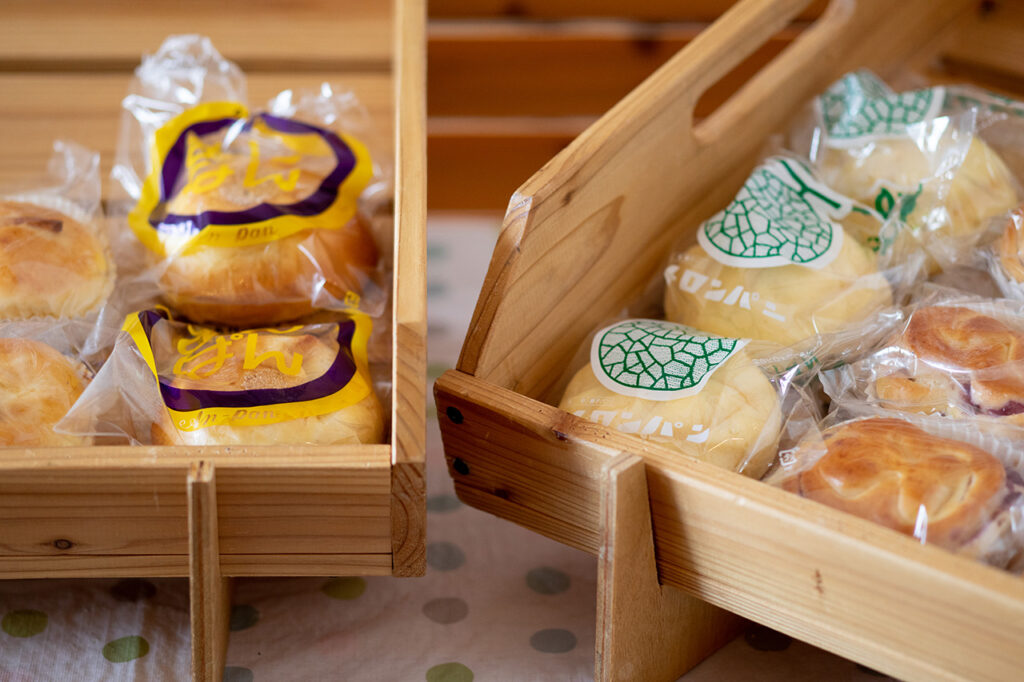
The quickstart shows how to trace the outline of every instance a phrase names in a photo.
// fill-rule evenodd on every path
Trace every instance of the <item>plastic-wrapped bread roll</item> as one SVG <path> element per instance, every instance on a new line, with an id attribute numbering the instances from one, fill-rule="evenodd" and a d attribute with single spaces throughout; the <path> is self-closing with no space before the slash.
<path id="1" fill-rule="evenodd" d="M 48 344 L 27 338 L 0 338 L 0 446 L 32 447 L 51 446 L 88 445 L 92 440 L 87 437 L 58 434 L 53 428 L 65 415 L 83 391 L 87 383 L 84 366 L 69 359 Z"/>
<path id="2" fill-rule="evenodd" d="M 367 316 L 354 314 L 329 323 L 230 331 L 172 321 L 165 310 L 148 310 L 128 316 L 123 335 L 110 358 L 59 428 L 66 432 L 129 438 L 132 442 L 187 445 L 242 444 L 354 444 L 382 442 L 385 412 L 372 386 L 366 355 L 371 323 Z"/>
<path id="3" fill-rule="evenodd" d="M 105 242 L 93 227 L 49 206 L 21 201 L 0 201 L 0 318 L 9 320 L 39 317 L 74 318 L 96 311 L 106 300 L 113 286 L 114 270 Z"/>
<path id="4" fill-rule="evenodd" d="M 887 215 L 895 209 L 926 244 L 933 245 L 954 259 L 956 250 L 975 243 L 989 219 L 1014 207 L 1019 202 L 1016 181 L 999 155 L 978 136 L 977 114 L 969 106 L 983 106 L 954 95 L 958 91 L 940 86 L 897 94 L 868 70 L 848 74 L 828 89 L 816 102 L 819 125 L 811 156 L 819 177 L 832 188 Z"/>
<path id="5" fill-rule="evenodd" d="M 697 244 L 673 256 L 666 270 L 665 312 L 668 319 L 723 336 L 764 340 L 788 346 L 813 336 L 831 333 L 865 319 L 893 304 L 891 286 L 878 268 L 878 257 L 848 232 L 879 231 L 880 216 L 820 184 L 807 167 L 795 159 L 775 157 L 756 168 L 731 204 L 701 225 L 697 232 Z"/>
<path id="6" fill-rule="evenodd" d="M 1024 499 L 1024 482 L 1019 471 L 1006 467 L 998 457 L 969 442 L 933 434 L 902 419 L 871 417 L 841 422 L 822 431 L 809 433 L 795 448 L 783 454 L 783 467 L 769 480 L 782 488 L 930 543 L 1000 566 L 1010 565 L 1024 548 L 1024 528 L 1017 527 Z"/>
<path id="7" fill-rule="evenodd" d="M 363 291 L 377 265 L 379 255 L 365 218 L 359 214 L 358 200 L 372 173 L 372 161 L 360 141 L 311 124 L 267 114 L 251 115 L 238 103 L 210 103 L 185 111 L 156 131 L 151 156 L 153 167 L 129 221 L 138 238 L 148 247 L 158 267 L 160 287 L 169 304 L 194 321 L 246 326 L 272 324 L 305 316 L 319 308 L 346 307 L 358 309 Z"/>
<path id="8" fill-rule="evenodd" d="M 759 479 L 774 457 L 781 421 L 780 401 L 774 387 L 745 351 L 746 340 L 718 337 L 668 322 L 633 318 L 599 330 L 591 345 L 590 361 L 573 376 L 559 405 L 561 409 L 723 467 Z"/>
<path id="9" fill-rule="evenodd" d="M 1019 304 L 1004 300 L 987 301 L 948 292 L 944 295 L 930 298 L 911 311 L 904 325 L 879 350 L 857 361 L 822 374 L 822 384 L 834 401 L 863 401 L 888 409 L 960 420 L 971 420 L 972 427 L 1019 438 L 1024 435 L 1019 427 L 1024 426 L 1024 313 Z"/>
<path id="10" fill-rule="evenodd" d="M 1007 297 L 1020 301 L 1024 300 L 1024 206 L 1020 206 L 1002 216 L 998 238 L 985 249 L 984 253 L 988 260 L 989 272 L 1002 294 Z"/>
<path id="11" fill-rule="evenodd" d="M 252 327 L 299 319 L 318 311 L 355 311 L 380 316 L 387 306 L 387 253 L 391 236 L 388 228 L 372 234 L 369 217 L 375 213 L 377 190 L 386 188 L 387 168 L 374 163 L 370 150 L 376 141 L 370 116 L 352 92 L 335 90 L 325 82 L 314 92 L 282 91 L 270 102 L 268 112 L 250 112 L 245 101 L 245 80 L 239 68 L 219 54 L 207 38 L 193 35 L 169 37 L 155 54 L 144 58 L 122 103 L 125 112 L 113 175 L 124 194 L 114 197 L 114 210 L 127 213 L 131 233 L 117 241 L 118 253 L 143 283 L 156 283 L 168 305 L 194 322 Z"/>

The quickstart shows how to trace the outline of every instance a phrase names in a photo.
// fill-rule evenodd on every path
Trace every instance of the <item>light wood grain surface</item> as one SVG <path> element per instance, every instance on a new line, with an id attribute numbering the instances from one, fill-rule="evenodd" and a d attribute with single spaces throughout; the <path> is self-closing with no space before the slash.
<path id="1" fill-rule="evenodd" d="M 627 451 L 644 458 L 660 580 L 710 603 L 905 680 L 1009 680 L 1024 666 L 1024 580 L 916 541 L 898 533 L 750 479 L 674 453 L 454 370 L 443 375 L 435 387 L 446 455 L 459 497 L 467 503 L 597 556 L 606 543 L 601 512 L 602 488 L 608 461 Z M 459 410 L 459 423 L 445 417 L 449 407 Z"/>
<path id="2" fill-rule="evenodd" d="M 120 104 L 142 54 L 154 52 L 168 34 L 198 32 L 209 36 L 218 50 L 246 70 L 250 102 L 257 108 L 281 90 L 313 88 L 326 81 L 353 90 L 371 113 L 382 153 L 391 157 L 400 194 L 396 204 L 393 356 L 394 376 L 391 445 L 343 448 L 292 447 L 197 449 L 153 448 L 105 448 L 0 452 L 0 517 L 0 576 L 53 575 L 188 575 L 190 546 L 185 474 L 200 458 L 216 467 L 217 542 L 222 575 L 417 574 L 423 571 L 424 541 L 425 300 L 424 3 L 417 1 L 231 0 L 221 3 L 161 0 L 149 3 L 9 0 L 3 4 L 0 39 L 0 187 L 22 188 L 42 178 L 54 138 L 69 138 L 101 152 L 105 176 L 113 159 L 121 113 Z"/>
<path id="3" fill-rule="evenodd" d="M 982 20 L 969 0 L 836 3 L 781 54 L 701 121 L 695 114 L 700 96 L 803 10 L 806 1 L 751 0 L 731 9 L 727 20 L 702 33 L 514 192 L 458 367 L 440 378 L 435 388 L 447 457 L 460 499 L 590 553 L 607 552 L 600 505 L 606 462 L 626 451 L 644 457 L 660 579 L 709 602 L 895 676 L 911 680 L 1014 680 L 1024 668 L 1024 583 L 1017 577 L 955 556 L 867 522 L 700 462 L 685 460 L 641 440 L 574 417 L 551 406 L 561 394 L 560 377 L 591 329 L 620 312 L 657 273 L 669 243 L 686 237 L 700 221 L 725 204 L 746 177 L 766 137 L 787 124 L 808 99 L 846 71 L 867 66 L 888 77 L 906 61 L 942 73 L 942 51 L 962 38 L 962 28 Z"/>

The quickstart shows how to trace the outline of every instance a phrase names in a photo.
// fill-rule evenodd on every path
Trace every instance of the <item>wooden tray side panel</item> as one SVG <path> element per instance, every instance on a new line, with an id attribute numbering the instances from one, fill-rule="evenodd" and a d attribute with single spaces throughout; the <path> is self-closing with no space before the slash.
<path id="1" fill-rule="evenodd" d="M 219 543 L 225 575 L 243 575 L 263 571 L 266 563 L 279 565 L 296 556 L 296 567 L 280 574 L 307 574 L 312 566 L 353 555 L 354 563 L 391 564 L 391 448 L 381 445 L 309 452 L 301 448 L 273 448 L 251 456 L 242 448 L 222 452 L 200 451 L 193 457 L 168 454 L 152 458 L 161 448 L 76 449 L 69 453 L 56 449 L 40 450 L 27 457 L 8 450 L 0 460 L 0 577 L 44 577 L 68 574 L 134 575 L 137 567 L 145 567 L 144 574 L 187 575 L 188 515 L 185 478 L 190 466 L 201 459 L 217 465 Z"/>
<path id="2" fill-rule="evenodd" d="M 461 370 L 538 399 L 554 400 L 559 376 L 586 334 L 636 298 L 663 261 L 671 244 L 728 201 L 747 174 L 767 135 L 785 124 L 803 103 L 851 66 L 877 66 L 895 62 L 967 9 L 966 0 L 937 3 L 915 0 L 894 5 L 883 0 L 835 1 L 822 18 L 697 127 L 692 116 L 698 96 L 781 29 L 807 2 L 759 0 L 738 4 L 553 159 L 514 194 L 458 365 Z"/>
<path id="3" fill-rule="evenodd" d="M 394 575 L 421 576 L 425 571 L 425 535 L 426 519 L 425 494 L 426 402 L 426 227 L 425 32 L 426 10 L 423 0 L 394 0 L 398 28 L 395 39 L 396 137 L 395 219 L 397 228 L 395 247 L 394 337 L 392 423 L 392 487 L 391 528 Z"/>
<path id="4" fill-rule="evenodd" d="M 153 54 L 167 35 L 199 29 L 246 72 L 249 99 L 257 108 L 282 89 L 314 89 L 324 82 L 354 91 L 374 121 L 373 151 L 394 159 L 396 186 L 392 338 L 394 376 L 391 407 L 392 445 L 338 448 L 324 447 L 107 449 L 0 451 L 0 577 L 74 575 L 187 575 L 188 538 L 184 476 L 193 461 L 212 456 L 217 466 L 220 550 L 224 575 L 421 574 L 424 565 L 425 323 L 424 1 L 373 2 L 314 0 L 230 0 L 213 4 L 196 0 L 156 0 L 149 2 L 7 1 L 0 27 L 0 147 L 0 184 L 6 192 L 40 184 L 55 137 L 70 139 L 101 152 L 105 182 L 115 150 L 122 100 L 141 54 Z"/>
<path id="5" fill-rule="evenodd" d="M 596 554 L 601 544 L 600 491 L 603 467 L 621 452 L 633 452 L 645 458 L 659 574 L 663 581 L 709 602 L 895 676 L 907 680 L 1010 680 L 1024 668 L 1024 580 L 916 542 L 882 527 L 698 461 L 688 459 L 454 370 L 439 378 L 435 390 L 446 454 L 458 496 L 466 502 L 564 543 Z"/>

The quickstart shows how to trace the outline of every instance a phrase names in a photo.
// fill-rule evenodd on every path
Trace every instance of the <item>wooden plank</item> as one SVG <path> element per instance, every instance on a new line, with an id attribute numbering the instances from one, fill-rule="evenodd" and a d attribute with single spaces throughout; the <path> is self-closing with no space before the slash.
<path id="1" fill-rule="evenodd" d="M 10 62 L 5 68 L 66 68 L 69 64 L 81 68 L 133 69 L 144 53 L 154 53 L 167 35 L 199 32 L 210 37 L 220 52 L 241 65 L 245 70 L 303 68 L 314 64 L 385 70 L 391 62 L 391 3 L 378 0 L 367 2 L 359 0 L 302 0 L 287 3 L 274 0 L 230 0 L 214 3 L 201 0 L 151 0 L 142 4 L 131 0 L 107 0 L 102 3 L 85 3 L 74 0 L 48 0 L 42 3 L 29 0 L 5 0 L 0 28 L 0 62 Z"/>
<path id="2" fill-rule="evenodd" d="M 191 464 L 187 477 L 189 541 L 189 565 L 191 644 L 191 677 L 194 682 L 215 682 L 222 679 L 228 640 L 231 599 L 231 581 L 222 575 L 219 539 L 215 469 L 209 462 L 200 461 Z"/>
<path id="3" fill-rule="evenodd" d="M 78 555 L 35 557 L 0 557 L 0 579 L 61 578 L 109 578 L 129 576 L 138 577 L 189 577 L 189 558 L 187 554 L 146 554 L 142 555 Z M 392 575 L 391 552 L 377 554 L 222 554 L 222 574 L 232 577 L 318 576 L 333 575 Z"/>
<path id="4" fill-rule="evenodd" d="M 512 191 L 575 138 L 593 119 L 570 118 L 537 120 L 531 119 L 430 118 L 429 123 L 428 151 L 430 182 L 428 189 L 428 205 L 431 210 L 480 210 L 504 212 Z"/>
<path id="5" fill-rule="evenodd" d="M 661 585 L 658 579 L 645 468 L 641 457 L 624 453 L 606 462 L 603 468 L 600 505 L 601 545 L 598 555 L 598 594 L 595 678 L 604 682 L 631 680 L 675 680 L 709 655 L 734 638 L 744 621 L 730 613 L 703 602 L 673 587 Z"/>
<path id="6" fill-rule="evenodd" d="M 713 21 L 732 5 L 736 0 L 648 0 L 637 2 L 624 3 L 619 0 L 430 0 L 430 17 L 435 18 L 475 18 L 496 17 L 539 19 L 568 19 L 578 17 L 601 17 L 624 18 L 642 21 Z M 797 16 L 803 20 L 819 16 L 828 0 L 817 0 Z"/>
<path id="7" fill-rule="evenodd" d="M 426 570 L 425 542 L 426 512 L 425 504 L 426 396 L 426 113 L 425 98 L 426 60 L 424 38 L 426 15 L 425 3 L 421 0 L 395 0 L 400 39 L 395 43 L 396 65 L 396 134 L 395 218 L 398 231 L 395 246 L 396 275 L 394 282 L 393 322 L 395 355 L 392 370 L 392 481 L 391 531 L 394 575 L 421 576 Z"/>
<path id="8" fill-rule="evenodd" d="M 1021 40 L 1021 32 L 1024 28 L 1024 5 L 1018 2 L 1006 1 L 993 4 L 988 10 L 978 14 L 973 20 L 964 24 L 960 37 L 944 55 L 945 65 L 959 74 L 965 71 L 978 72 L 989 72 L 988 77 L 1004 87 L 1019 92 L 1024 91 L 1024 44 Z"/>
<path id="9" fill-rule="evenodd" d="M 67 556 L 153 555 L 188 554 L 187 501 L 181 481 L 193 462 L 208 459 L 218 467 L 220 543 L 225 554 L 245 555 L 268 554 L 391 554 L 390 447 L 381 445 L 345 448 L 229 448 L 176 452 L 172 448 L 44 449 L 28 453 L 4 450 L 0 457 L 0 557 L 44 559 Z"/>
<path id="10" fill-rule="evenodd" d="M 428 99 L 431 116 L 590 116 L 604 113 L 699 34 L 704 25 L 574 25 L 545 30 L 532 25 L 461 24 L 432 26 L 428 48 Z M 711 88 L 698 107 L 697 116 L 706 116 L 769 60 L 782 51 L 799 33 L 800 27 L 785 27 Z"/>
<path id="11" fill-rule="evenodd" d="M 85 73 L 0 73 L 0 89 L 5 95 L 0 107 L 0 145 L 4 150 L 0 165 L 0 188 L 27 186 L 45 179 L 46 163 L 51 153 L 53 140 L 59 138 L 71 139 L 101 153 L 103 178 L 107 178 L 115 154 L 121 112 L 120 103 L 128 90 L 130 73 L 103 74 Z M 386 153 L 391 153 L 393 97 L 391 76 L 384 74 L 354 74 L 342 72 L 255 74 L 248 79 L 250 100 L 257 109 L 283 89 L 315 88 L 325 81 L 346 85 L 354 91 L 370 112 Z"/>
<path id="12" fill-rule="evenodd" d="M 439 415 L 456 409 L 459 419 L 440 418 L 445 449 L 458 496 L 469 504 L 596 555 L 601 547 L 600 489 L 604 465 L 621 451 L 639 454 L 645 462 L 660 579 L 706 601 L 904 680 L 1014 680 L 1024 666 L 1024 580 L 918 542 L 898 533 L 769 486 L 655 446 L 453 370 L 442 376 L 435 386 Z"/>
<path id="13" fill-rule="evenodd" d="M 634 300 L 650 280 L 673 242 L 682 238 L 731 198 L 750 170 L 767 135 L 788 124 L 807 100 L 853 66 L 890 66 L 967 9 L 967 1 L 932 7 L 919 0 L 881 9 L 884 0 L 862 0 L 855 8 L 838 5 L 697 126 L 692 113 L 700 96 L 788 23 L 788 17 L 807 3 L 762 1 L 735 6 L 728 21 L 716 23 L 663 66 L 515 192 L 459 362 L 459 369 L 539 399 L 556 400 L 561 388 L 559 379 L 587 333 Z"/>

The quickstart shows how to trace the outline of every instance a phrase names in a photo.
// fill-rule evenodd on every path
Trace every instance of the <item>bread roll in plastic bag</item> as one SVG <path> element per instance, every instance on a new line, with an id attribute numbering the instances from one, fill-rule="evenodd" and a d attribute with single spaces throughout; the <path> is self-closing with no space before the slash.
<path id="1" fill-rule="evenodd" d="M 993 221 L 993 240 L 981 252 L 981 256 L 987 261 L 988 271 L 1003 296 L 1020 301 L 1024 301 L 1024 206 L 1020 206 Z"/>
<path id="2" fill-rule="evenodd" d="M 96 317 L 113 290 L 116 269 L 110 250 L 100 199 L 99 155 L 71 142 L 56 140 L 49 166 L 49 182 L 0 192 L 0 321 L 39 318 L 64 319 Z"/>
<path id="3" fill-rule="evenodd" d="M 1024 571 L 1024 477 L 1021 470 L 1022 444 L 980 434 L 948 420 L 932 420 L 854 405 L 850 411 L 841 406 L 792 446 L 780 451 L 779 466 L 764 480 L 799 495 L 976 560 L 1016 572 Z"/>
<path id="4" fill-rule="evenodd" d="M 587 360 L 569 382 L 559 405 L 560 409 L 676 451 L 758 479 L 774 458 L 782 420 L 781 384 L 757 362 L 762 345 L 743 339 L 722 337 L 670 322 L 650 319 L 626 319 L 599 330 L 590 341 Z"/>
<path id="5" fill-rule="evenodd" d="M 126 112 L 114 176 L 131 200 L 126 222 L 146 251 L 141 259 L 169 305 L 193 322 L 253 326 L 296 320 L 319 310 L 353 310 L 379 316 L 387 305 L 386 244 L 378 245 L 371 226 L 369 197 L 387 184 L 384 171 L 375 164 L 363 135 L 369 118 L 351 93 L 337 92 L 326 84 L 318 91 L 304 95 L 287 91 L 274 98 L 268 111 L 250 111 L 245 102 L 244 80 L 237 67 L 220 56 L 207 39 L 196 36 L 173 36 L 137 69 L 131 95 L 123 101 Z"/>
<path id="6" fill-rule="evenodd" d="M 365 351 L 372 323 L 368 315 L 346 314 L 334 322 L 261 328 L 234 331 L 174 321 L 164 308 L 129 315 L 111 357 L 58 428 L 64 432 L 135 443 L 183 445 L 264 444 L 353 444 L 382 442 L 386 415 L 373 387 Z"/>
<path id="7" fill-rule="evenodd" d="M 995 98 L 972 88 L 939 86 L 897 93 L 869 71 L 862 70 L 845 75 L 815 101 L 817 124 L 810 146 L 810 158 L 820 179 L 835 190 L 873 208 L 884 216 L 898 215 L 942 266 L 955 261 L 959 251 L 976 243 L 988 220 L 1018 205 L 1018 182 L 997 152 L 982 139 L 982 128 L 993 120 Z"/>
<path id="8" fill-rule="evenodd" d="M 882 326 L 895 312 L 893 295 L 919 276 L 922 257 L 893 251 L 894 237 L 887 238 L 885 252 L 877 255 L 856 234 L 896 234 L 898 223 L 886 224 L 880 214 L 824 186 L 799 159 L 779 156 L 768 159 L 754 170 L 732 202 L 697 228 L 697 243 L 673 254 L 664 273 L 666 284 L 664 304 L 667 319 L 712 333 L 735 338 L 751 338 L 789 346 L 808 343 L 833 357 L 863 345 L 867 327 Z"/>
<path id="9" fill-rule="evenodd" d="M 861 401 L 884 408 L 969 422 L 972 427 L 1024 440 L 1024 304 L 1004 299 L 987 300 L 929 286 L 919 302 L 908 311 L 906 320 L 877 351 L 853 363 L 821 373 L 821 382 L 833 401 Z"/>
<path id="10" fill-rule="evenodd" d="M 0 447 L 34 447 L 88 445 L 93 441 L 88 435 L 71 435 L 59 433 L 53 428 L 68 412 L 87 386 L 93 374 L 93 367 L 84 359 L 87 340 L 93 327 L 91 322 L 80 319 L 65 320 L 36 319 L 28 321 L 0 322 Z"/>

